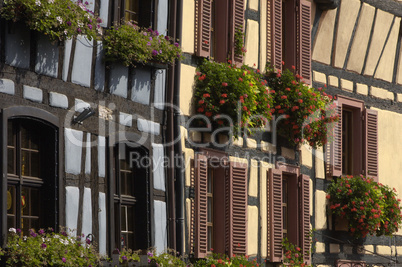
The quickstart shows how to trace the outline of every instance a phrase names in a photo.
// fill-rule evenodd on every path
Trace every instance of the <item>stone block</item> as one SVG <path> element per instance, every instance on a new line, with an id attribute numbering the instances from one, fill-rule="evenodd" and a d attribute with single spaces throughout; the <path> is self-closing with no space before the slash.
<path id="1" fill-rule="evenodd" d="M 261 140 L 260 146 L 262 151 L 265 152 L 276 153 L 276 146 L 275 146 L 272 144 L 268 142 L 262 141 Z"/>
<path id="2" fill-rule="evenodd" d="M 60 108 L 67 109 L 68 107 L 68 98 L 66 95 L 58 93 L 52 92 L 50 92 L 49 95 L 49 103 L 51 106 Z"/>
<path id="3" fill-rule="evenodd" d="M 25 85 L 23 87 L 23 96 L 24 98 L 32 101 L 35 102 L 41 103 L 43 100 L 43 92 L 41 89 L 34 87 L 32 87 Z"/>
<path id="4" fill-rule="evenodd" d="M 378 254 L 383 255 L 390 256 L 392 254 L 391 247 L 389 246 L 377 245 L 376 247 L 376 251 Z"/>
<path id="5" fill-rule="evenodd" d="M 292 149 L 287 148 L 283 147 L 281 148 L 282 152 L 281 155 L 286 158 L 291 159 L 295 159 L 295 151 Z"/>
<path id="6" fill-rule="evenodd" d="M 330 253 L 334 253 L 336 254 L 340 253 L 340 246 L 339 244 L 335 244 L 331 243 L 329 246 Z"/>
<path id="7" fill-rule="evenodd" d="M 144 132 L 150 133 L 155 135 L 159 135 L 160 133 L 160 124 L 148 120 L 140 119 L 140 117 L 137 121 L 137 126 L 139 131 Z"/>
<path id="8" fill-rule="evenodd" d="M 7 79 L 0 79 L 0 93 L 6 93 L 4 94 L 14 95 L 15 93 L 15 86 L 14 81 Z"/>
<path id="9" fill-rule="evenodd" d="M 256 149 L 257 147 L 257 141 L 254 139 L 247 138 L 246 140 L 246 144 L 248 148 L 251 148 Z"/>
<path id="10" fill-rule="evenodd" d="M 353 82 L 345 79 L 341 79 L 341 89 L 346 91 L 353 92 Z"/>
<path id="11" fill-rule="evenodd" d="M 318 253 L 325 253 L 325 243 L 320 242 L 316 242 L 316 247 L 315 252 Z"/>
<path id="12" fill-rule="evenodd" d="M 232 143 L 232 144 L 236 146 L 243 147 L 243 138 L 239 137 L 237 139 L 233 138 Z"/>
<path id="13" fill-rule="evenodd" d="M 353 246 L 351 245 L 343 245 L 343 252 L 346 254 L 353 254 Z"/>
<path id="14" fill-rule="evenodd" d="M 129 127 L 133 126 L 132 125 L 133 116 L 131 114 L 123 113 L 125 112 L 120 112 L 119 117 L 119 123 L 122 125 Z"/>
<path id="15" fill-rule="evenodd" d="M 80 99 L 75 99 L 75 111 L 78 112 L 82 112 L 85 108 L 89 108 L 90 106 L 90 104 Z"/>
<path id="16" fill-rule="evenodd" d="M 339 86 L 339 78 L 335 76 L 328 76 L 328 83 L 330 86 L 337 87 Z"/>
<path id="17" fill-rule="evenodd" d="M 394 94 L 391 92 L 385 89 L 372 86 L 371 88 L 370 95 L 375 97 L 387 100 L 394 100 Z"/>
<path id="18" fill-rule="evenodd" d="M 313 71 L 313 79 L 316 83 L 317 82 L 325 84 L 327 83 L 326 79 L 326 75 L 323 73 L 315 71 Z"/>
<path id="19" fill-rule="evenodd" d="M 359 94 L 364 95 L 368 95 L 368 86 L 364 84 L 357 83 L 356 86 L 356 92 Z"/>

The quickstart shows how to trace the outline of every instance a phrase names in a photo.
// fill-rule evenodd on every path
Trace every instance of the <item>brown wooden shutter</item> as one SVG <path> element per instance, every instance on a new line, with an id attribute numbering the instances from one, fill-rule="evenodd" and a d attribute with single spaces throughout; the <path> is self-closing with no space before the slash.
<path id="1" fill-rule="evenodd" d="M 208 166 L 207 157 L 201 154 L 197 154 L 195 161 L 195 171 L 196 175 L 195 184 L 195 233 L 195 243 L 194 252 L 196 258 L 204 258 L 207 254 L 207 188 Z"/>
<path id="2" fill-rule="evenodd" d="M 369 109 L 365 109 L 364 114 L 365 121 L 363 135 L 364 133 L 364 141 L 363 148 L 365 149 L 364 158 L 364 175 L 371 177 L 376 181 L 378 181 L 378 116 L 377 111 Z"/>
<path id="3" fill-rule="evenodd" d="M 299 73 L 307 84 L 311 84 L 311 32 L 310 28 L 311 12 L 311 3 L 306 0 L 300 0 L 298 11 L 298 39 L 297 37 L 298 43 L 298 71 Z"/>
<path id="4" fill-rule="evenodd" d="M 280 262 L 282 259 L 282 246 L 283 232 L 282 199 L 282 171 L 275 169 L 269 169 L 267 175 L 268 179 L 267 184 L 267 204 L 268 212 L 267 210 L 268 222 L 268 242 L 267 246 L 268 250 L 268 257 L 271 262 Z"/>
<path id="5" fill-rule="evenodd" d="M 304 255 L 304 262 L 310 264 L 310 194 L 310 186 L 309 188 L 310 177 L 303 174 L 299 176 L 299 193 L 300 221 L 299 219 L 300 245 Z"/>
<path id="6" fill-rule="evenodd" d="M 196 214 L 195 203 L 195 199 L 193 200 L 191 200 L 191 206 L 190 225 L 190 253 L 193 252 L 194 252 L 195 238 L 196 224 Z M 195 189 L 196 178 L 195 175 L 195 161 L 196 160 L 192 159 L 190 161 L 190 184 L 191 188 Z"/>
<path id="7" fill-rule="evenodd" d="M 342 102 L 338 99 L 336 110 L 339 116 L 338 122 L 336 122 L 332 131 L 333 135 L 331 136 L 332 140 L 328 140 L 326 147 L 326 173 L 328 178 L 332 178 L 334 176 L 338 176 L 342 175 Z"/>
<path id="8" fill-rule="evenodd" d="M 230 162 L 230 175 L 227 180 L 226 186 L 226 190 L 229 194 L 226 195 L 227 199 L 226 214 L 227 226 L 226 231 L 227 251 L 228 255 L 239 254 L 245 255 L 247 252 L 247 180 L 247 163 Z"/>
<path id="9" fill-rule="evenodd" d="M 275 68 L 281 70 L 282 68 L 282 0 L 269 0 L 267 4 L 267 63 L 270 63 L 271 66 L 275 66 Z"/>
<path id="10" fill-rule="evenodd" d="M 210 57 L 210 42 L 211 20 L 211 0 L 199 0 L 195 1 L 196 5 L 195 32 L 195 48 L 197 56 L 206 57 Z"/>
<path id="11" fill-rule="evenodd" d="M 238 65 L 242 65 L 243 61 L 243 56 L 241 55 L 235 55 L 234 52 L 234 39 L 235 33 L 239 28 L 243 33 L 244 31 L 243 25 L 244 21 L 244 0 L 234 0 L 233 5 L 233 10 L 232 15 L 233 13 L 233 22 L 231 25 L 231 37 L 232 35 L 231 42 L 231 55 L 233 55 L 232 59 L 234 63 Z"/>

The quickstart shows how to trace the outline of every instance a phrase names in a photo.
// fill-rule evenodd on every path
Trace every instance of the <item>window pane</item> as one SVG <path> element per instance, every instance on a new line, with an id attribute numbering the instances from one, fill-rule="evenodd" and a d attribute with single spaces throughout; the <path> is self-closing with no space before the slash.
<path id="1" fill-rule="evenodd" d="M 8 148 L 7 166 L 7 172 L 11 174 L 16 174 L 15 169 L 15 152 L 14 148 Z"/>
<path id="2" fill-rule="evenodd" d="M 27 188 L 22 188 L 21 197 L 21 204 L 22 214 L 25 215 L 30 215 L 29 206 L 29 189 Z"/>
<path id="3" fill-rule="evenodd" d="M 121 206 L 121 231 L 127 231 L 127 207 L 125 206 Z"/>
<path id="4" fill-rule="evenodd" d="M 21 175 L 24 176 L 29 176 L 30 173 L 29 172 L 30 167 L 29 160 L 29 151 L 27 151 L 21 150 Z"/>
<path id="5" fill-rule="evenodd" d="M 7 214 L 14 215 L 15 215 L 15 187 L 13 186 L 8 186 L 7 193 Z"/>
<path id="6" fill-rule="evenodd" d="M 26 128 L 25 128 L 22 124 L 20 128 L 21 134 L 21 148 L 29 148 L 29 134 Z"/>
<path id="7" fill-rule="evenodd" d="M 138 0 L 125 0 L 125 9 L 126 7 L 125 14 L 125 20 L 132 21 L 138 23 L 139 4 Z"/>
<path id="8" fill-rule="evenodd" d="M 213 201 L 211 197 L 208 197 L 208 205 L 207 210 L 208 208 L 207 215 L 207 220 L 208 222 L 212 222 L 213 218 L 212 220 L 213 205 Z"/>
<path id="9" fill-rule="evenodd" d="M 210 251 L 212 247 L 213 241 L 213 230 L 212 226 L 208 226 L 208 235 L 207 239 L 208 245 L 207 244 L 208 248 L 207 250 Z"/>
<path id="10" fill-rule="evenodd" d="M 127 186 L 126 191 L 126 195 L 134 196 L 134 187 L 133 189 L 134 185 L 133 180 L 134 176 L 133 178 L 133 173 L 127 173 L 126 176 L 126 184 Z"/>
<path id="11" fill-rule="evenodd" d="M 13 125 L 13 124 L 11 121 L 8 125 L 8 140 L 7 142 L 8 146 L 13 146 L 15 145 L 14 142 Z"/>
<path id="12" fill-rule="evenodd" d="M 31 213 L 30 215 L 33 216 L 39 216 L 40 204 L 40 197 L 39 190 L 35 188 L 31 188 L 33 189 L 30 189 L 30 200 L 29 202 Z"/>
<path id="13" fill-rule="evenodd" d="M 134 230 L 134 207 L 132 206 L 126 206 L 127 210 L 128 222 L 127 229 L 129 232 L 133 232 Z"/>
<path id="14" fill-rule="evenodd" d="M 30 153 L 31 159 L 31 169 L 30 176 L 36 177 L 40 177 L 40 157 L 38 152 L 32 152 Z"/>

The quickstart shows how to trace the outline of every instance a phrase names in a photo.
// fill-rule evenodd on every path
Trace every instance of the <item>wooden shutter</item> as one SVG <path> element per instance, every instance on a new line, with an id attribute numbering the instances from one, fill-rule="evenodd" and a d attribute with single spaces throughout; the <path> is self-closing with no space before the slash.
<path id="1" fill-rule="evenodd" d="M 239 28 L 243 33 L 244 29 L 243 27 L 244 19 L 244 0 L 234 0 L 233 3 L 233 10 L 232 15 L 233 13 L 231 28 L 231 37 L 232 35 L 231 42 L 231 55 L 233 55 L 232 62 L 238 65 L 242 65 L 243 61 L 243 56 L 241 55 L 235 55 L 234 52 L 234 39 L 235 33 Z"/>
<path id="2" fill-rule="evenodd" d="M 311 84 L 311 32 L 310 28 L 311 12 L 311 3 L 306 0 L 300 0 L 299 4 L 298 13 L 298 39 L 297 37 L 298 43 L 298 71 L 299 73 L 307 84 Z"/>
<path id="3" fill-rule="evenodd" d="M 206 256 L 207 252 L 207 187 L 208 167 L 207 156 L 200 154 L 196 154 L 195 171 L 196 175 L 195 184 L 195 223 L 195 243 L 194 252 L 196 258 L 202 258 Z"/>
<path id="4" fill-rule="evenodd" d="M 326 170 L 327 178 L 331 178 L 334 176 L 338 176 L 342 175 L 342 102 L 338 100 L 336 110 L 339 116 L 339 121 L 334 124 L 334 128 L 332 130 L 332 135 L 326 146 Z"/>
<path id="5" fill-rule="evenodd" d="M 378 116 L 377 111 L 369 109 L 365 109 L 364 114 L 365 121 L 363 135 L 364 133 L 364 141 L 363 148 L 365 149 L 364 158 L 364 175 L 371 177 L 376 181 L 378 181 Z"/>
<path id="6" fill-rule="evenodd" d="M 211 19 L 211 0 L 199 0 L 195 1 L 196 5 L 195 32 L 195 48 L 197 56 L 208 57 L 210 56 L 210 41 Z"/>
<path id="7" fill-rule="evenodd" d="M 300 245 L 302 249 L 304 258 L 304 262 L 310 264 L 310 195 L 309 188 L 310 177 L 303 174 L 299 176 L 299 205 L 300 217 L 299 221 Z"/>
<path id="8" fill-rule="evenodd" d="M 271 262 L 280 262 L 282 259 L 282 253 L 283 225 L 282 218 L 283 220 L 282 211 L 282 171 L 275 169 L 269 169 L 267 175 L 268 179 L 267 184 L 267 204 L 268 212 L 267 210 L 268 222 L 268 242 L 267 246 L 268 250 L 268 257 Z"/>
<path id="9" fill-rule="evenodd" d="M 267 7 L 267 63 L 269 63 L 277 69 L 282 70 L 282 0 L 268 0 Z"/>
<path id="10" fill-rule="evenodd" d="M 227 219 L 226 230 L 226 243 L 227 241 L 226 250 L 228 255 L 239 254 L 245 255 L 247 252 L 247 179 L 247 163 L 230 162 L 230 170 L 226 185 L 226 190 L 229 194 L 226 195 L 226 211 Z"/>

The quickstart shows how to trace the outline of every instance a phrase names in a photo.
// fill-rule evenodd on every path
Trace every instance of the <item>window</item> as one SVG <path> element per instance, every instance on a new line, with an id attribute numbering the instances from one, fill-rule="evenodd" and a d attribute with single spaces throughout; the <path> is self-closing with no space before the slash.
<path id="1" fill-rule="evenodd" d="M 20 228 L 25 236 L 31 228 L 35 229 L 52 227 L 56 229 L 57 199 L 56 194 L 57 160 L 56 130 L 51 126 L 39 121 L 32 119 L 9 119 L 7 129 L 8 133 L 7 140 L 7 228 Z"/>
<path id="2" fill-rule="evenodd" d="M 362 174 L 371 177 L 376 180 L 378 179 L 378 149 L 377 144 L 378 140 L 377 111 L 364 108 L 364 102 L 343 96 L 338 96 L 337 111 L 340 117 L 338 122 L 334 125 L 333 137 L 332 141 L 328 142 L 326 149 L 326 171 L 328 177 L 344 175 L 358 175 Z"/>
<path id="3" fill-rule="evenodd" d="M 155 12 L 156 0 L 115 0 L 114 11 L 114 24 L 118 23 L 123 20 L 127 21 L 131 21 L 135 24 L 141 27 L 153 28 L 155 24 Z"/>
<path id="4" fill-rule="evenodd" d="M 310 245 L 309 234 L 310 227 L 309 196 L 309 176 L 305 175 L 300 175 L 299 167 L 286 165 L 281 165 L 279 169 L 269 169 L 267 175 L 267 204 L 268 210 L 267 214 L 268 220 L 268 242 L 267 246 L 268 250 L 268 257 L 271 262 L 281 262 L 283 254 L 282 247 L 282 240 L 286 237 L 292 243 L 301 247 L 304 253 L 304 259 L 308 262 L 310 261 L 309 254 Z"/>
<path id="5" fill-rule="evenodd" d="M 192 240 L 191 244 L 194 244 L 193 250 L 196 258 L 202 258 L 211 253 L 213 248 L 214 253 L 220 253 L 228 255 L 237 254 L 246 254 L 247 248 L 246 238 L 247 228 L 247 164 L 234 162 L 226 162 L 215 157 L 210 157 L 207 152 L 204 154 L 197 154 L 195 161 L 195 177 L 193 180 L 195 191 L 195 198 L 192 216 L 193 223 L 192 228 Z"/>
<path id="6" fill-rule="evenodd" d="M 202 57 L 208 57 L 219 62 L 225 62 L 229 59 L 234 63 L 242 64 L 243 57 L 238 55 L 234 55 L 234 41 L 235 31 L 239 29 L 243 30 L 244 12 L 244 0 L 197 0 L 196 5 L 195 46 L 196 54 Z"/>
<path id="7" fill-rule="evenodd" d="M 282 61 L 286 62 L 284 67 L 290 69 L 294 65 L 296 68 L 296 72 L 301 75 L 306 83 L 311 83 L 311 33 L 310 29 L 311 7 L 311 3 L 306 0 L 270 0 L 267 5 L 267 62 L 274 66 L 278 69 L 282 69 Z"/>
<path id="8" fill-rule="evenodd" d="M 144 160 L 135 160 L 130 163 L 130 159 L 146 159 L 147 153 L 145 149 L 141 148 L 132 148 L 125 144 L 120 144 L 115 146 L 114 151 L 115 158 L 114 167 L 114 186 L 113 190 L 114 210 L 114 236 L 115 248 L 121 249 L 125 248 L 134 250 L 141 249 L 145 249 L 149 247 L 149 227 L 150 223 L 149 212 L 149 196 L 148 173 L 148 163 Z"/>

